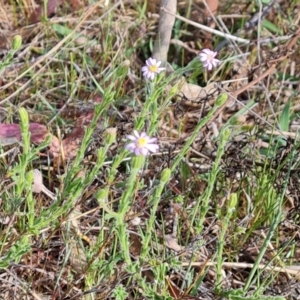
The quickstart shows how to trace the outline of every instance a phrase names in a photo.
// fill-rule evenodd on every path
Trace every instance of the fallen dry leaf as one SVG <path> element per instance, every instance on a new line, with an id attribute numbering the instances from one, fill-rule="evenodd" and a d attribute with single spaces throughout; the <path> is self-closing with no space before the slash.
<path id="1" fill-rule="evenodd" d="M 139 236 L 135 234 L 130 233 L 129 235 L 130 245 L 130 252 L 133 256 L 137 258 L 140 255 L 142 246 L 141 240 Z"/>
<path id="2" fill-rule="evenodd" d="M 48 136 L 50 135 L 52 139 L 51 140 L 49 151 L 53 156 L 57 156 L 60 152 L 60 147 L 58 139 L 48 131 L 48 129 L 44 125 L 37 123 L 30 123 L 29 126 L 30 138 L 30 142 L 37 145 L 45 141 Z M 21 142 L 22 138 L 21 132 L 19 124 L 0 124 L 0 143 L 2 146 L 6 146 Z"/>
<path id="3" fill-rule="evenodd" d="M 76 119 L 75 126 L 73 130 L 65 139 L 60 142 L 56 136 L 52 135 L 44 125 L 37 123 L 30 123 L 29 125 L 30 139 L 31 143 L 38 145 L 45 141 L 49 134 L 52 138 L 49 147 L 49 153 L 55 160 L 57 166 L 65 159 L 71 159 L 75 158 L 77 154 L 81 144 L 83 137 L 85 133 L 85 127 L 88 127 L 91 123 L 93 119 L 94 115 L 94 109 L 90 109 L 88 110 L 82 111 Z M 21 142 L 22 138 L 21 132 L 19 124 L 0 124 L 0 143 L 2 146 L 6 146 Z M 93 96 L 94 103 L 102 103 L 102 96 L 98 94 Z"/>
<path id="4" fill-rule="evenodd" d="M 66 159 L 70 159 L 75 158 L 77 154 L 81 144 L 83 138 L 85 133 L 85 127 L 90 125 L 90 124 L 93 119 L 94 115 L 94 110 L 93 112 L 92 110 L 87 112 L 77 119 L 75 126 L 75 127 L 71 133 L 62 141 L 62 144 L 64 152 L 64 158 Z"/>
<path id="5" fill-rule="evenodd" d="M 182 96 L 186 99 L 192 103 L 191 101 L 197 101 L 197 99 L 205 98 L 206 97 L 212 95 L 218 91 L 219 90 L 215 87 L 215 83 L 213 82 L 209 84 L 205 87 L 200 87 L 199 85 L 188 83 L 184 77 L 181 77 L 176 84 L 177 87 L 178 85 L 178 90 L 179 90 L 178 94 Z M 166 87 L 166 91 L 167 93 L 171 90 L 172 86 L 170 85 Z"/>
<path id="6" fill-rule="evenodd" d="M 81 274 L 86 268 L 88 266 L 87 261 L 85 254 L 83 250 L 77 242 L 76 240 L 72 239 L 73 240 L 69 241 L 69 246 L 71 249 L 69 253 L 69 261 L 72 268 L 76 273 Z"/>
<path id="7" fill-rule="evenodd" d="M 44 5 L 42 4 L 40 5 L 39 5 L 31 15 L 29 18 L 30 25 L 41 21 L 41 19 L 45 14 L 44 9 Z M 52 15 L 56 12 L 57 7 L 63 3 L 65 1 L 63 0 L 49 0 L 47 3 L 47 17 L 51 16 Z"/>
<path id="8" fill-rule="evenodd" d="M 94 109 L 92 109 L 85 111 L 81 112 L 76 120 L 75 126 L 71 133 L 62 141 L 62 143 L 64 154 L 63 154 L 65 159 L 70 159 L 75 158 L 77 154 L 81 144 L 83 138 L 85 133 L 85 129 L 84 128 L 89 126 L 91 123 L 93 119 L 94 115 Z M 101 103 L 102 101 L 102 96 L 98 94 L 97 94 L 93 96 L 94 103 Z"/>
<path id="9" fill-rule="evenodd" d="M 48 0 L 47 5 L 47 9 L 45 13 L 44 8 L 44 4 L 39 5 L 31 15 L 29 18 L 30 25 L 41 21 L 41 18 L 45 16 L 46 13 L 48 18 L 49 17 L 56 13 L 57 10 L 59 6 L 65 2 L 69 2 L 73 10 L 77 10 L 82 7 L 84 6 L 84 5 L 81 0 Z"/>
<path id="10" fill-rule="evenodd" d="M 211 15 L 211 13 L 215 16 L 217 12 L 219 4 L 219 0 L 206 0 L 206 4 L 208 9 L 206 9 L 206 17 L 210 17 Z"/>
<path id="11" fill-rule="evenodd" d="M 47 189 L 43 183 L 43 178 L 41 173 L 38 169 L 34 169 L 33 172 L 33 177 L 32 191 L 35 193 L 39 193 L 43 192 L 45 194 L 53 200 L 56 200 L 56 198 L 55 194 L 51 192 L 51 191 Z"/>
<path id="12" fill-rule="evenodd" d="M 177 251 L 182 251 L 183 249 L 178 243 L 176 237 L 175 238 L 172 234 L 168 234 L 166 235 L 165 236 L 166 246 L 171 249 Z"/>
<path id="13" fill-rule="evenodd" d="M 74 10 L 77 10 L 84 6 L 84 4 L 82 0 L 69 0 L 69 2 Z"/>
<path id="14" fill-rule="evenodd" d="M 19 124 L 0 124 L 0 141 L 3 146 L 9 145 L 20 142 L 22 139 L 21 133 L 20 126 Z M 29 131 L 31 134 L 30 139 L 32 143 L 41 143 L 49 133 L 46 127 L 40 124 L 36 123 L 30 123 L 29 127 Z"/>

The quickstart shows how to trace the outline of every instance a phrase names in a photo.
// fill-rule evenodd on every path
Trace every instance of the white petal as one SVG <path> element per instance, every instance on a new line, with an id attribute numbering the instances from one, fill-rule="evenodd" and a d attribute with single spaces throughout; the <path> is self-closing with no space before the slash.
<path id="1" fill-rule="evenodd" d="M 199 57 L 200 61 L 206 61 L 207 59 L 207 55 L 205 54 L 201 54 Z"/>
<path id="2" fill-rule="evenodd" d="M 152 66 L 155 65 L 156 65 L 156 59 L 150 58 L 149 59 L 149 60 Z"/>
<path id="3" fill-rule="evenodd" d="M 125 147 L 125 149 L 129 150 L 130 152 L 134 152 L 136 148 L 136 147 L 135 143 L 129 143 L 131 144 L 127 144 Z"/>
<path id="4" fill-rule="evenodd" d="M 210 49 L 206 48 L 201 51 L 201 52 L 206 54 L 209 55 L 210 55 L 212 51 Z"/>
<path id="5" fill-rule="evenodd" d="M 151 66 L 151 62 L 150 58 L 146 60 L 146 64 L 147 66 Z"/>
<path id="6" fill-rule="evenodd" d="M 126 138 L 133 141 L 136 141 L 137 138 L 135 136 L 131 135 L 127 135 Z"/>
<path id="7" fill-rule="evenodd" d="M 154 153 L 154 152 L 158 152 L 157 151 L 159 148 L 160 147 L 156 144 L 148 144 L 147 147 L 148 150 Z"/>
<path id="8" fill-rule="evenodd" d="M 213 67 L 217 67 L 218 63 L 216 60 L 214 60 L 210 63 L 212 63 Z"/>
<path id="9" fill-rule="evenodd" d="M 149 79 L 153 80 L 155 76 L 155 73 L 151 72 L 149 72 Z"/>
<path id="10" fill-rule="evenodd" d="M 152 78 L 151 77 L 152 72 L 148 71 L 145 77 L 148 79 Z"/>
<path id="11" fill-rule="evenodd" d="M 149 138 L 148 143 L 153 143 L 157 142 L 157 138 Z"/>
<path id="12" fill-rule="evenodd" d="M 157 73 L 159 73 L 165 70 L 167 68 L 158 68 L 157 71 Z"/>
<path id="13" fill-rule="evenodd" d="M 134 150 L 135 155 L 140 155 L 140 150 L 137 146 Z"/>
<path id="14" fill-rule="evenodd" d="M 145 156 L 147 156 L 149 152 L 150 151 L 146 148 L 141 148 L 140 151 L 141 154 Z"/>
<path id="15" fill-rule="evenodd" d="M 144 137 L 142 138 L 148 137 L 146 133 L 145 132 L 141 132 L 140 137 Z"/>
<path id="16" fill-rule="evenodd" d="M 137 130 L 133 130 L 133 133 L 136 138 L 139 138 L 140 136 Z"/>

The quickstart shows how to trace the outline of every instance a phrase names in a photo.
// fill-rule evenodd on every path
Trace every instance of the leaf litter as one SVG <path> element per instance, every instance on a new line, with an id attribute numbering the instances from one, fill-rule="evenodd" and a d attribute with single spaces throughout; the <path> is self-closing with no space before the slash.
<path id="1" fill-rule="evenodd" d="M 223 44 L 220 50 L 224 56 L 239 55 L 240 51 L 248 53 L 221 74 L 202 88 L 198 82 L 191 83 L 182 78 L 181 89 L 172 105 L 164 113 L 170 117 L 160 120 L 160 135 L 166 151 L 164 156 L 155 156 L 143 172 L 144 182 L 150 186 L 155 174 L 171 164 L 177 151 L 181 149 L 200 119 L 205 117 L 220 93 L 226 91 L 229 95 L 228 100 L 215 114 L 197 137 L 183 163 L 181 173 L 173 177 L 170 183 L 171 196 L 161 199 L 157 212 L 156 232 L 161 241 L 151 244 L 151 248 L 163 259 L 164 248 L 168 248 L 172 257 L 181 257 L 183 269 L 191 265 L 191 256 L 197 257 L 194 266 L 195 273 L 204 274 L 204 269 L 216 264 L 211 258 L 216 250 L 216 244 L 222 224 L 214 217 L 212 208 L 206 219 L 205 230 L 197 237 L 187 215 L 193 207 L 193 202 L 207 187 L 206 175 L 213 162 L 218 145 L 214 138 L 218 136 L 222 126 L 230 121 L 248 128 L 246 132 L 234 127 L 234 140 L 227 146 L 223 161 L 222 170 L 224 181 L 215 186 L 215 206 L 223 210 L 229 183 L 230 193 L 239 192 L 241 201 L 236 220 L 230 224 L 234 240 L 227 236 L 227 259 L 238 257 L 237 262 L 226 262 L 223 266 L 223 290 L 242 287 L 268 231 L 268 221 L 260 222 L 248 211 L 252 200 L 251 188 L 256 189 L 253 166 L 264 167 L 264 161 L 249 158 L 246 153 L 253 148 L 253 155 L 258 155 L 259 146 L 267 149 L 272 141 L 265 136 L 269 121 L 272 125 L 287 103 L 291 99 L 291 110 L 295 115 L 290 127 L 290 133 L 295 133 L 299 127 L 297 115 L 299 108 L 298 85 L 291 81 L 280 80 L 275 74 L 282 73 L 284 79 L 293 61 L 297 67 L 292 76 L 299 77 L 299 50 L 296 46 L 299 39 L 299 30 L 289 31 L 285 22 L 281 27 L 290 38 L 286 41 L 278 43 L 266 27 L 259 39 L 274 38 L 272 45 L 252 43 L 248 48 L 239 48 L 235 43 Z M 3 108 L 13 110 L 19 105 L 28 108 L 31 121 L 29 128 L 32 143 L 41 144 L 49 134 L 52 138 L 47 154 L 52 160 L 51 170 L 53 179 L 46 178 L 46 185 L 54 192 L 56 188 L 63 189 L 58 179 L 64 164 L 75 158 L 85 132 L 83 127 L 90 125 L 95 113 L 87 99 L 94 99 L 101 102 L 102 96 L 93 95 L 91 75 L 84 69 L 83 58 L 74 50 L 79 62 L 67 64 L 64 59 L 53 56 L 60 48 L 48 52 L 62 39 L 52 32 L 47 36 L 40 22 L 29 35 L 27 22 L 38 23 L 44 13 L 41 4 L 31 12 L 17 8 L 17 14 L 27 13 L 15 29 L 6 19 L 0 25 L 5 28 L 3 50 L 10 48 L 10 39 L 16 33 L 24 33 L 23 57 L 16 57 L 14 72 L 9 69 L 2 74 L 1 104 Z M 31 290 L 39 291 L 40 298 L 49 295 L 54 299 L 77 299 L 85 295 L 82 276 L 98 257 L 88 260 L 82 249 L 88 246 L 92 251 L 100 228 L 98 220 L 101 216 L 101 209 L 94 203 L 93 192 L 107 181 L 104 175 L 98 175 L 92 187 L 81 196 L 75 209 L 70 211 L 67 220 L 71 220 L 75 238 L 71 236 L 64 220 L 60 220 L 61 229 L 51 229 L 47 235 L 48 243 L 36 242 L 29 256 L 24 255 L 20 262 L 10 265 L 7 274 L 7 281 L 15 276 L 22 279 L 20 284 L 32 280 Z M 275 282 L 266 290 L 266 295 L 279 295 L 297 300 L 299 288 L 297 274 L 298 251 L 294 252 L 291 267 L 268 264 L 276 257 L 276 253 L 282 251 L 288 254 L 299 243 L 298 230 L 299 193 L 298 166 L 296 159 L 289 184 L 285 218 L 278 226 L 279 236 L 276 249 L 271 244 L 258 268 L 278 273 Z M 105 34 L 100 37 L 100 42 L 85 49 L 96 79 L 100 79 L 104 68 L 108 68 L 117 55 L 123 39 L 129 33 L 121 30 L 125 18 L 135 35 L 144 32 L 143 25 L 154 30 L 139 38 L 142 43 L 156 34 L 157 19 L 150 19 L 144 24 L 134 25 L 137 13 L 130 3 L 125 3 L 115 16 L 113 48 L 115 53 L 105 61 L 99 51 L 105 53 L 106 46 Z M 140 53 L 134 53 L 131 74 L 123 86 L 122 101 L 110 111 L 112 124 L 117 130 L 117 140 L 109 151 L 109 157 L 114 158 L 118 148 L 124 147 L 123 137 L 131 132 L 134 118 L 139 111 L 130 106 L 129 96 L 139 94 L 134 89 L 142 62 Z M 104 2 L 87 16 L 88 9 L 76 5 L 66 6 L 65 11 L 58 9 L 68 2 L 49 0 L 47 14 L 50 22 L 74 25 L 82 15 L 87 17 L 77 29 L 92 41 L 99 31 L 105 33 L 107 24 L 97 22 L 97 16 L 103 15 L 107 9 Z M 209 269 L 193 297 L 190 293 L 198 278 L 196 274 L 188 286 L 185 279 L 187 274 L 184 270 L 170 272 L 166 280 L 170 295 L 175 299 L 215 299 L 213 285 L 216 275 L 214 268 Z M 255 5 L 235 2 L 228 12 L 219 1 L 208 1 L 206 7 L 197 1 L 191 6 L 192 15 L 202 14 L 204 20 L 208 17 L 207 7 L 212 11 L 219 6 L 219 10 L 227 14 L 223 22 L 230 28 L 239 28 L 237 32 L 253 42 L 257 40 L 255 28 L 258 13 L 249 19 L 242 31 L 240 21 L 234 15 L 238 10 L 252 14 Z M 148 191 L 144 188 L 137 195 L 128 220 L 131 225 L 132 256 L 138 259 L 142 245 L 142 237 L 137 228 L 145 229 L 150 207 L 147 198 Z M 60 70 L 62 66 L 74 66 L 79 74 L 77 84 L 85 87 L 76 91 L 76 100 L 66 106 L 59 103 L 68 103 L 69 97 L 63 80 L 52 86 L 50 74 L 52 70 Z M 102 299 L 113 299 L 110 291 L 120 283 L 129 284 L 128 277 L 122 262 L 114 262 L 115 273 L 89 291 Z M 275 155 L 266 165 L 275 172 L 278 165 L 283 165 L 274 181 L 274 193 L 280 192 L 287 169 L 284 165 L 292 150 L 293 140 L 286 139 Z M 3 146 L 15 146 L 22 142 L 20 126 L 8 113 L 0 125 L 0 139 Z M 213 46 L 216 42 L 213 34 L 207 34 L 189 26 L 186 34 L 180 37 L 181 41 L 192 49 L 201 50 L 195 40 L 202 41 L 202 45 Z M 282 1 L 280 10 L 272 0 L 260 16 L 280 25 L 282 13 L 289 14 L 289 4 Z M 95 158 L 95 149 L 102 145 L 105 128 L 101 123 L 93 138 L 93 142 L 85 158 L 85 168 L 89 169 Z M 103 258 L 107 254 L 113 238 L 107 226 L 98 255 Z M 35 80 L 29 80 L 25 74 L 16 80 L 16 73 L 21 75 L 31 58 L 34 63 L 32 70 L 35 74 Z M 172 46 L 164 55 L 164 62 L 182 63 Z M 123 191 L 119 186 L 126 174 L 120 171 L 112 197 L 117 202 Z M 246 240 L 240 243 L 237 237 L 245 238 L 239 232 L 251 227 L 254 222 L 263 234 L 253 231 Z M 19 299 L 15 296 L 18 286 L 7 290 L 4 284 L 0 288 L 7 299 Z M 184 206 L 170 205 L 170 198 L 188 198 Z M 50 121 L 49 116 L 59 121 L 62 132 L 56 135 L 54 123 L 43 125 Z M 47 98 L 47 105 L 40 109 L 39 104 L 43 99 L 37 95 L 32 96 L 36 89 Z M 232 117 L 246 107 L 250 99 L 254 101 L 253 106 L 232 121 Z M 145 271 L 145 277 L 151 282 L 155 278 L 151 268 Z M 131 300 L 139 293 L 134 287 L 128 287 Z M 6 3 L 0 10 L 12 14 L 11 6 Z M 6 173 L 1 180 L 1 186 L 8 185 Z M 13 157 L 7 157 L 6 168 L 13 164 Z M 14 232 L 7 244 L 12 244 L 18 235 Z M 60 272 L 61 276 L 60 286 L 56 286 L 56 277 Z M 184 16 L 185 10 L 178 2 L 178 9 Z M 61 255 L 69 267 L 62 268 Z M 63 235 L 71 239 L 67 248 Z M 260 278 L 266 281 L 267 275 L 265 271 Z M 159 13 L 152 5 L 150 13 Z M 230 249 L 231 241 L 239 249 Z M 186 50 L 185 60 L 192 58 Z M 255 124 L 258 128 L 256 132 L 251 131 Z M 42 202 L 47 205 L 46 200 L 39 196 Z M 96 68 L 95 64 L 101 65 L 102 70 Z M 75 281 L 69 279 L 70 275 L 75 276 Z M 45 171 L 49 166 L 42 160 L 44 164 Z M 15 220 L 11 217 L 10 227 Z M 82 180 L 81 175 L 74 179 Z M 76 212 L 76 221 L 72 221 Z M 60 112 L 59 116 L 52 111 Z M 55 157 L 60 157 L 53 163 Z"/>

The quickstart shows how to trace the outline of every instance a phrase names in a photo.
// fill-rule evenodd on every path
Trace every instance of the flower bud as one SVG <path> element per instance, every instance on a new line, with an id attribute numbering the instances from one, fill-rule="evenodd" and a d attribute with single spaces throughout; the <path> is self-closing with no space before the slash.
<path id="1" fill-rule="evenodd" d="M 168 168 L 166 169 L 164 169 L 161 174 L 161 181 L 164 182 L 168 182 L 170 178 L 171 174 L 171 170 Z"/>
<path id="2" fill-rule="evenodd" d="M 229 96 L 225 93 L 223 93 L 219 95 L 216 100 L 216 104 L 217 106 L 221 106 L 227 101 L 228 97 Z"/>
<path id="3" fill-rule="evenodd" d="M 22 39 L 21 35 L 18 35 L 14 36 L 12 43 L 12 49 L 16 51 L 17 49 L 18 51 L 21 46 L 22 44 Z"/>
<path id="4" fill-rule="evenodd" d="M 23 124 L 27 124 L 29 123 L 29 119 L 28 114 L 25 108 L 21 107 L 19 110 L 19 113 L 22 125 Z"/>

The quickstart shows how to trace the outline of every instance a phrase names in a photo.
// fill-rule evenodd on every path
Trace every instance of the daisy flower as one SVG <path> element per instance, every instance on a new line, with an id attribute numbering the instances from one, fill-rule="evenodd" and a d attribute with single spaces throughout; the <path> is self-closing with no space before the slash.
<path id="1" fill-rule="evenodd" d="M 129 135 L 125 136 L 132 142 L 125 146 L 125 148 L 136 155 L 140 155 L 147 156 L 150 152 L 154 153 L 158 151 L 159 147 L 156 142 L 157 142 L 157 138 L 151 138 L 144 132 L 143 131 L 140 135 L 136 130 L 133 130 L 133 135 Z"/>
<path id="2" fill-rule="evenodd" d="M 207 49 L 203 49 L 199 54 L 200 61 L 203 63 L 203 67 L 210 71 L 211 70 L 216 67 L 220 64 L 220 60 L 216 59 L 217 52 L 215 52 L 211 50 Z"/>
<path id="3" fill-rule="evenodd" d="M 160 72 L 165 70 L 167 68 L 158 67 L 161 65 L 161 61 L 156 61 L 156 59 L 150 58 L 146 60 L 146 65 L 142 67 L 143 76 L 148 79 L 152 80 L 155 78 L 156 74 L 159 74 Z"/>

